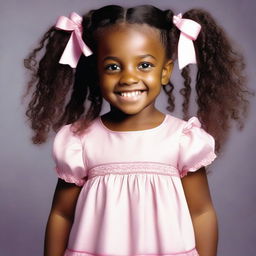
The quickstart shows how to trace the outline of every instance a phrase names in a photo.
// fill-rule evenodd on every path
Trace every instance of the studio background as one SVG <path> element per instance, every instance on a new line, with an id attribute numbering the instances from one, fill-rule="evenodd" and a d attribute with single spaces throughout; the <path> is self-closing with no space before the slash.
<path id="1" fill-rule="evenodd" d="M 75 11 L 81 15 L 91 9 L 110 4 L 122 4 L 128 6 L 143 4 L 152 4 L 164 9 L 173 9 L 175 13 L 184 12 L 193 7 L 200 7 L 209 11 L 225 29 L 243 53 L 246 58 L 248 82 L 250 88 L 254 89 L 255 80 L 255 37 L 256 25 L 255 20 L 256 2 L 252 0 L 164 0 L 154 1 L 132 0 L 128 1 L 116 0 L 33 0 L 12 0 L 6 1 L 0 0 L 0 29 L 1 33 L 0 46 L 0 109 L 1 113 L 0 130 L 0 174 L 0 256 L 14 256 L 43 255 L 43 248 L 44 232 L 57 179 L 51 154 L 51 150 L 53 137 L 46 143 L 40 146 L 32 145 L 30 138 L 32 134 L 24 116 L 25 106 L 22 102 L 22 96 L 25 91 L 25 85 L 28 79 L 28 73 L 23 66 L 23 60 L 27 55 L 37 44 L 40 38 L 50 26 L 54 24 L 58 16 L 63 15 L 67 16 L 71 11 Z M 256 196 L 255 187 L 256 169 L 256 157 L 255 152 L 256 138 L 255 133 L 256 121 L 255 110 L 256 104 L 253 98 L 250 114 L 243 132 L 238 132 L 234 126 L 222 153 L 211 166 L 208 178 L 215 207 L 218 215 L 219 225 L 219 256 L 250 256 L 255 255 L 256 219 Z M 175 85 L 177 94 L 182 82 L 176 65 L 172 79 Z M 161 110 L 167 112 L 165 108 L 166 104 L 165 96 L 162 94 L 158 101 L 158 105 Z M 181 117 L 180 98 L 179 95 L 176 100 L 177 107 L 173 115 Z"/>

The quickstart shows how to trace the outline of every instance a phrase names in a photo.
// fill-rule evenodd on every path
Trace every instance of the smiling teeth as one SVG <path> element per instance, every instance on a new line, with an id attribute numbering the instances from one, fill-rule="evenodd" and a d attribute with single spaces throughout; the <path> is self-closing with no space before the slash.
<path id="1" fill-rule="evenodd" d="M 126 97 L 133 97 L 141 94 L 143 92 L 139 91 L 135 91 L 131 92 L 121 92 L 121 96 Z"/>

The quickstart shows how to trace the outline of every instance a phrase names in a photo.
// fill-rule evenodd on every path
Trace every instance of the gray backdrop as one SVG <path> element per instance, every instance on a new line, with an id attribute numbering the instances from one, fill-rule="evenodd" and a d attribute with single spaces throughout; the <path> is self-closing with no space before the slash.
<path id="1" fill-rule="evenodd" d="M 23 59 L 36 44 L 41 36 L 56 20 L 59 15 L 67 15 L 72 11 L 77 11 L 80 15 L 92 8 L 97 8 L 106 4 L 120 4 L 125 3 L 130 5 L 147 3 L 156 5 L 162 8 L 171 8 L 177 12 L 183 12 L 192 7 L 203 7 L 210 11 L 225 28 L 243 52 L 246 58 L 249 86 L 253 89 L 255 82 L 255 20 L 255 0 L 219 0 L 215 1 L 205 0 L 165 0 L 153 1 L 81 0 L 51 0 L 37 1 L 29 0 L 17 1 L 13 0 L 5 1 L 1 0 L 0 13 L 1 22 L 0 57 L 0 71 L 1 91 L 0 96 L 1 126 L 0 141 L 1 145 L 0 156 L 1 175 L 0 180 L 0 199 L 1 205 L 0 232 L 0 256 L 15 256 L 42 255 L 44 231 L 56 182 L 53 162 L 51 158 L 51 149 L 52 137 L 47 144 L 39 146 L 32 145 L 30 141 L 31 132 L 24 118 L 24 107 L 21 102 L 21 96 L 24 92 L 24 86 L 27 79 L 27 74 L 23 67 Z M 213 198 L 218 215 L 220 232 L 219 256 L 248 256 L 255 255 L 256 245 L 255 247 L 256 228 L 255 209 L 256 195 L 254 187 L 256 174 L 255 147 L 255 132 L 256 118 L 254 114 L 255 102 L 253 100 L 250 114 L 243 133 L 233 129 L 223 152 L 212 165 L 209 180 Z M 179 74 L 176 67 L 172 78 L 179 89 L 180 79 Z M 161 96 L 158 102 L 160 109 L 164 111 L 165 107 L 165 98 Z M 173 115 L 180 116 L 179 106 Z"/>

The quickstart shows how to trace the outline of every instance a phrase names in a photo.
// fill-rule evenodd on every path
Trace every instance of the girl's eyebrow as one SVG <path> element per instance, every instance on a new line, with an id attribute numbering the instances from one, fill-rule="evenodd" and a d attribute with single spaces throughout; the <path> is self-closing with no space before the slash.
<path id="1" fill-rule="evenodd" d="M 137 57 L 142 58 L 150 57 L 156 60 L 157 60 L 156 57 L 152 56 L 154 55 L 148 54 L 144 54 L 146 55 L 140 55 Z"/>
<path id="2" fill-rule="evenodd" d="M 143 58 L 150 57 L 156 60 L 157 60 L 156 57 L 152 56 L 154 55 L 148 54 L 144 54 L 146 55 L 138 55 L 137 57 L 141 59 Z M 115 60 L 119 61 L 120 59 L 118 57 L 112 56 L 108 56 L 103 59 L 104 61 L 107 60 L 112 59 L 110 60 Z"/>

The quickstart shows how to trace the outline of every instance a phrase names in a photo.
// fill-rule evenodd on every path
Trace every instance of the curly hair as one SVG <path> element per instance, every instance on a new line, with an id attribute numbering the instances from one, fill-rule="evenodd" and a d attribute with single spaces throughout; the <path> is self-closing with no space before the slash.
<path id="1" fill-rule="evenodd" d="M 56 131 L 63 125 L 72 123 L 76 125 L 77 132 L 82 131 L 94 119 L 100 114 L 103 100 L 99 89 L 96 64 L 97 46 L 97 33 L 113 25 L 124 22 L 131 24 L 146 24 L 160 31 L 160 40 L 166 51 L 166 57 L 175 60 L 177 56 L 177 45 L 180 32 L 172 22 L 174 13 L 170 10 L 162 10 L 150 5 L 145 5 L 129 8 L 125 8 L 115 5 L 109 5 L 96 10 L 92 10 L 83 16 L 83 40 L 95 54 L 88 57 L 81 56 L 75 72 L 69 66 L 59 64 L 58 62 L 71 33 L 58 30 L 53 27 L 48 30 L 39 43 L 39 47 L 33 50 L 24 62 L 26 68 L 32 71 L 31 79 L 28 84 L 27 95 L 33 89 L 32 97 L 27 109 L 26 114 L 31 123 L 31 127 L 35 133 L 32 139 L 34 143 L 44 143 L 51 129 Z M 244 119 L 248 111 L 248 97 L 251 93 L 246 86 L 246 80 L 244 74 L 245 65 L 242 56 L 234 50 L 225 33 L 208 12 L 200 9 L 192 9 L 183 14 L 183 18 L 191 19 L 199 23 L 202 27 L 200 34 L 194 43 L 197 57 L 197 72 L 195 84 L 198 108 L 197 114 L 204 129 L 214 136 L 216 143 L 216 150 L 219 151 L 222 144 L 225 140 L 229 129 L 233 120 L 239 124 L 239 128 L 243 127 Z M 187 120 L 189 116 L 189 107 L 191 87 L 190 67 L 186 66 L 181 73 L 184 79 L 184 87 L 180 91 L 184 99 L 183 106 L 183 119 Z M 168 103 L 167 110 L 171 112 L 175 109 L 173 91 L 174 87 L 171 82 L 163 88 L 168 97 Z M 45 48 L 44 56 L 39 60 L 38 53 Z"/>

